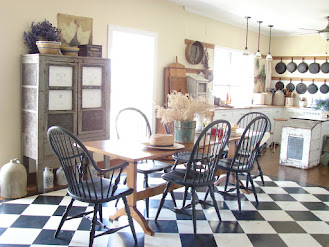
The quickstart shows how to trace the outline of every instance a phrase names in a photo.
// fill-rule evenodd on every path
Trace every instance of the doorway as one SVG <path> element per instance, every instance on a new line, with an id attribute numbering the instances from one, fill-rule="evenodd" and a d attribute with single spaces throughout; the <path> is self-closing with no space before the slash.
<path id="1" fill-rule="evenodd" d="M 110 133 L 111 137 L 116 136 L 115 131 L 115 118 L 119 110 L 128 107 L 134 107 L 139 109 L 145 113 L 150 122 L 153 133 L 155 129 L 155 110 L 154 112 L 157 55 L 157 46 L 158 40 L 157 33 L 110 25 L 108 25 L 108 56 L 111 60 L 111 103 L 110 112 Z M 129 129 L 129 125 L 134 123 L 127 123 L 127 129 Z"/>

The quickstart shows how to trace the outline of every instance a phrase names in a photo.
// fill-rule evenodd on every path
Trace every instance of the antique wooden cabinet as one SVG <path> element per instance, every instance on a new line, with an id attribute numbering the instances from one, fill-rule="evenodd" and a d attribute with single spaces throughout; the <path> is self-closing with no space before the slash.
<path id="1" fill-rule="evenodd" d="M 38 192 L 43 191 L 43 171 L 45 167 L 58 168 L 60 164 L 58 160 L 53 154 L 47 139 L 47 131 L 49 127 L 56 125 L 61 126 L 69 130 L 79 137 L 82 141 L 91 140 L 96 140 L 109 138 L 110 79 L 110 60 L 99 58 L 32 54 L 21 56 L 22 117 L 22 146 L 23 162 L 26 167 L 36 171 L 37 188 Z"/>

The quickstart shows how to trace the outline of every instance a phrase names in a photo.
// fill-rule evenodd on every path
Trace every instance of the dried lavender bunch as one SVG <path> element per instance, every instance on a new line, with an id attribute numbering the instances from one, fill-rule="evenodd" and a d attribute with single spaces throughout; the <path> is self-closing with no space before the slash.
<path id="1" fill-rule="evenodd" d="M 61 35 L 61 30 L 53 26 L 50 22 L 45 19 L 43 22 L 38 22 L 36 25 L 33 21 L 31 24 L 31 31 L 28 32 L 24 32 L 24 43 L 28 45 L 29 47 L 29 53 L 39 53 L 36 43 L 40 38 L 41 35 L 44 38 L 48 41 L 60 41 L 61 38 L 60 33 Z"/>

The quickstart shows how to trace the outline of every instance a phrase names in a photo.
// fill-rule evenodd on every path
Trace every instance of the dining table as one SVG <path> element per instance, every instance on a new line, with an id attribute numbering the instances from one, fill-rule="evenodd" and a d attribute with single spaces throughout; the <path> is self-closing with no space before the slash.
<path id="1" fill-rule="evenodd" d="M 182 143 L 180 149 L 172 148 L 174 149 L 158 149 L 152 148 L 143 142 L 122 140 L 100 140 L 96 141 L 88 141 L 83 143 L 89 151 L 113 158 L 120 159 L 128 162 L 127 171 L 127 186 L 135 190 L 133 193 L 127 197 L 128 204 L 131 212 L 132 217 L 142 228 L 146 234 L 153 236 L 154 232 L 150 228 L 145 218 L 136 207 L 137 201 L 145 199 L 163 193 L 166 185 L 165 183 L 137 190 L 137 162 L 144 160 L 161 160 L 162 158 L 170 156 L 178 152 L 187 151 L 191 151 L 193 147 L 194 143 Z M 237 134 L 235 135 L 231 135 L 228 141 L 228 156 L 232 158 L 236 149 L 236 144 L 241 135 Z M 115 220 L 126 213 L 124 208 L 119 208 L 110 219 Z M 173 190 L 182 186 L 176 184 L 172 184 L 169 190 Z"/>

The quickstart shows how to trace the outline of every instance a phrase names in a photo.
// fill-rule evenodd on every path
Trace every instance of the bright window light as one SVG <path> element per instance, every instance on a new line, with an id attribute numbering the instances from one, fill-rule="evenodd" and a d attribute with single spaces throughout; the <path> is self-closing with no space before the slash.
<path id="1" fill-rule="evenodd" d="M 243 106 L 250 105 L 252 97 L 254 82 L 254 56 L 243 56 L 242 51 L 227 49 L 220 47 L 216 46 L 214 52 L 214 95 L 222 100 L 226 100 L 227 94 L 231 97 L 231 104 L 235 106 Z"/>

